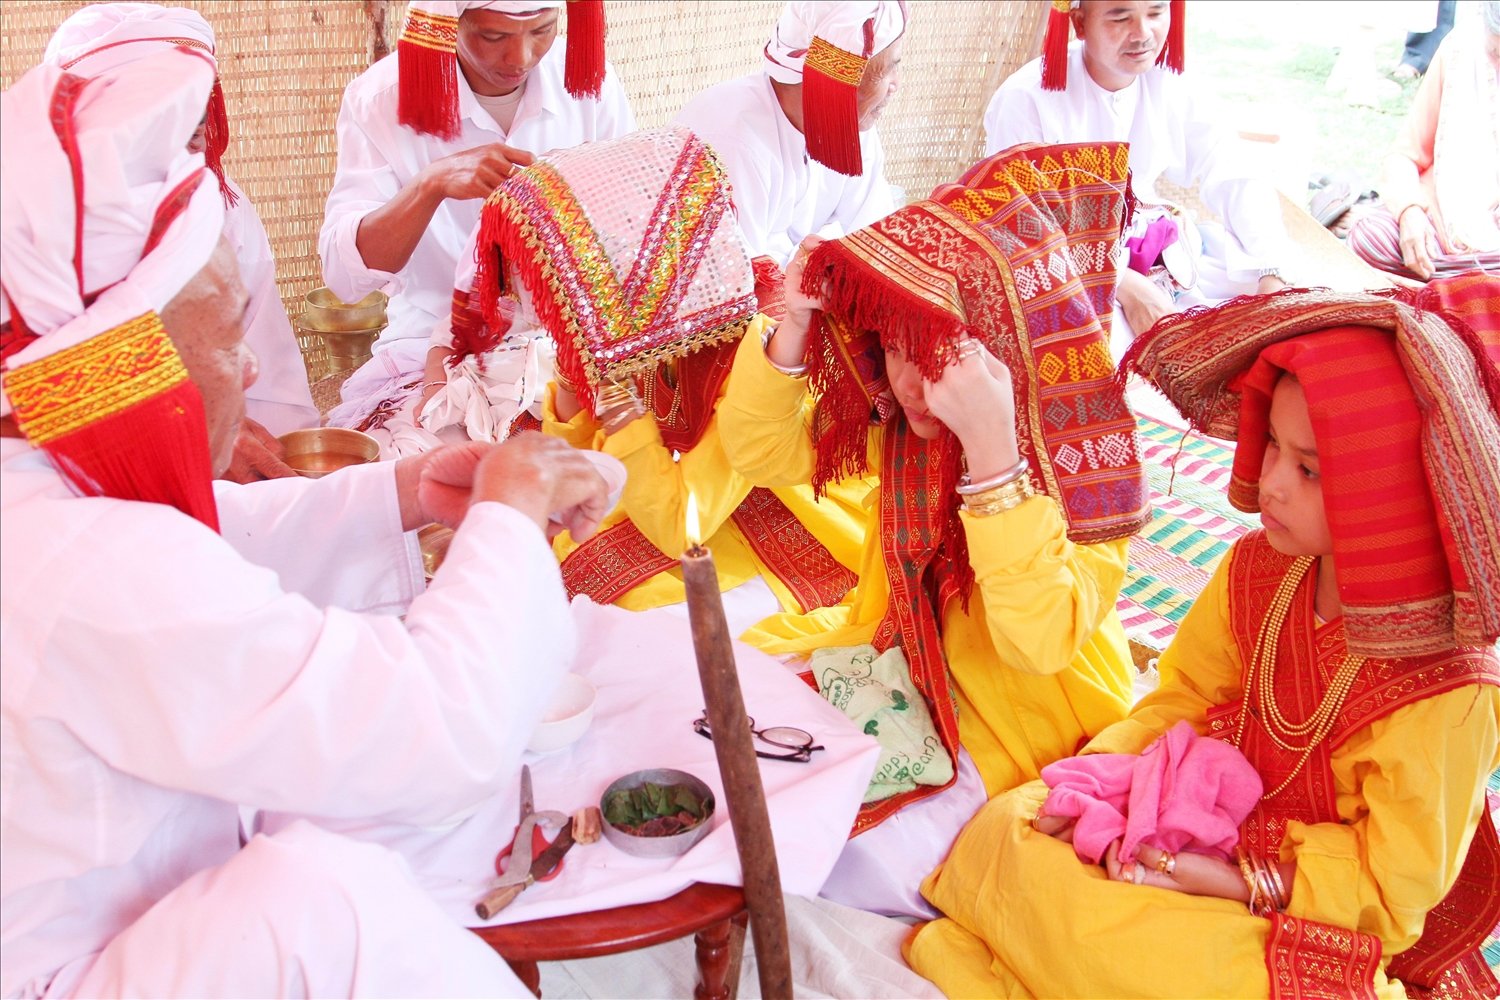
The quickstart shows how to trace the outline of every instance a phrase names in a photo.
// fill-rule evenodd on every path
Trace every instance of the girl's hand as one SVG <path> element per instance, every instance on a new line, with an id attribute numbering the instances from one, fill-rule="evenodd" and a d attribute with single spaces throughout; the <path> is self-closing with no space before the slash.
<path id="1" fill-rule="evenodd" d="M 924 400 L 931 414 L 943 422 L 957 437 L 963 446 L 971 480 L 979 481 L 997 475 L 1014 466 L 1020 460 L 1015 427 L 1015 405 L 1011 374 L 1007 366 L 977 340 L 966 338 L 958 343 L 958 358 L 947 366 L 936 381 L 923 381 Z"/>

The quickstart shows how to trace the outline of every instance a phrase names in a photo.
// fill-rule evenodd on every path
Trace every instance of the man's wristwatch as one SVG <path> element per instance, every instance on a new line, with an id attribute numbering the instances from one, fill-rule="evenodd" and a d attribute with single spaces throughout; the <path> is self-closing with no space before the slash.
<path id="1" fill-rule="evenodd" d="M 1272 277 L 1285 283 L 1285 279 L 1280 268 L 1276 267 L 1262 268 L 1258 273 L 1258 278 L 1262 278 Z"/>

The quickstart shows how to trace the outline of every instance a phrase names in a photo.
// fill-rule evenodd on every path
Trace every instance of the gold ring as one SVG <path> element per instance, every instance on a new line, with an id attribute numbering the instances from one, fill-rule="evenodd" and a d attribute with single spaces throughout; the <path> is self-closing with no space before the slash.
<path id="1" fill-rule="evenodd" d="M 1042 832 L 1039 825 L 1039 821 L 1041 817 L 1039 813 L 1031 817 L 1029 821 L 1031 828 L 1038 832 Z"/>
<path id="2" fill-rule="evenodd" d="M 1136 885 L 1143 885 L 1147 871 L 1138 861 L 1134 863 L 1134 868 L 1131 881 Z"/>
<path id="3" fill-rule="evenodd" d="M 1170 877 L 1174 874 L 1177 860 L 1175 854 L 1164 850 L 1160 853 L 1155 865 L 1155 870 L 1159 873 Z"/>

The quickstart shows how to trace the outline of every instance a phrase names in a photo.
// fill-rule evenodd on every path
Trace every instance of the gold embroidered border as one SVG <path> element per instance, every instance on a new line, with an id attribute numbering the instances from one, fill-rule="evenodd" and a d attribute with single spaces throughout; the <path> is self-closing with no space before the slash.
<path id="1" fill-rule="evenodd" d="M 189 376 L 157 313 L 151 311 L 77 345 L 4 373 L 4 390 L 11 400 L 18 425 L 28 440 L 38 447 L 172 389 Z"/>
<path id="2" fill-rule="evenodd" d="M 445 15 L 435 14 L 417 9 L 410 9 L 402 32 L 401 41 L 417 45 L 445 53 L 454 53 L 456 49 L 458 18 Z"/>
<path id="3" fill-rule="evenodd" d="M 805 69 L 818 72 L 838 82 L 857 87 L 861 80 L 867 60 L 862 57 L 838 48 L 820 37 L 814 36 L 808 49 L 805 61 Z"/>

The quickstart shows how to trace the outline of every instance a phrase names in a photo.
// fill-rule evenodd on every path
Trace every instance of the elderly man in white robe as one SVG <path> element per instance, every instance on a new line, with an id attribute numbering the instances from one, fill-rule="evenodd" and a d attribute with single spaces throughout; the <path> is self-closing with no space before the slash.
<path id="1" fill-rule="evenodd" d="M 1142 205 L 1132 234 L 1145 242 L 1130 266 L 1121 266 L 1112 347 L 1117 357 L 1130 340 L 1166 314 L 1242 294 L 1269 293 L 1285 285 L 1280 267 L 1288 255 L 1279 199 L 1272 185 L 1246 168 L 1249 158 L 1240 154 L 1238 137 L 1228 134 L 1193 88 L 1160 61 L 1181 69 L 1184 0 L 1073 0 L 1065 14 L 1053 8 L 1042 58 L 1027 64 L 1006 80 L 992 97 L 984 117 L 987 155 L 1023 142 L 1128 141 L 1133 188 Z M 1198 223 L 1149 206 L 1160 199 L 1155 186 L 1162 177 L 1186 189 L 1197 185 L 1200 200 L 1223 224 Z M 1156 237 L 1147 235 L 1146 227 L 1166 216 L 1177 226 L 1177 238 L 1157 256 Z M 1079 40 L 1068 46 L 1069 24 Z"/>
<path id="2" fill-rule="evenodd" d="M 522 986 L 502 960 L 425 896 L 396 855 L 301 822 L 240 845 L 239 804 L 342 819 L 434 824 L 455 820 L 514 782 L 523 746 L 569 664 L 574 647 L 563 589 L 544 532 L 550 516 L 587 532 L 607 504 L 603 482 L 579 453 L 534 434 L 499 446 L 469 445 L 330 475 L 241 486 L 211 480 L 228 463 L 256 365 L 241 336 L 249 299 L 222 231 L 223 203 L 199 156 L 186 150 L 215 78 L 209 59 L 174 48 L 80 79 L 44 63 L 0 96 L 0 387 L 0 649 L 5 671 L 0 693 L 0 994 L 14 996 L 522 995 Z M 458 527 L 447 560 L 425 593 L 412 529 L 436 519 Z"/>
<path id="3" fill-rule="evenodd" d="M 259 378 L 246 392 L 247 418 L 228 477 L 241 483 L 296 474 L 281 458 L 281 448 L 274 438 L 293 430 L 317 425 L 321 417 L 312 399 L 300 350 L 277 288 L 274 258 L 267 233 L 249 197 L 224 171 L 221 160 L 229 139 L 227 112 L 221 90 L 215 86 L 205 118 L 190 143 L 194 152 L 202 152 L 218 179 L 225 206 L 225 233 L 233 248 L 252 303 L 246 317 L 246 342 L 259 359 Z M 75 12 L 60 25 L 47 44 L 43 59 L 79 76 L 94 76 L 124 62 L 184 44 L 215 58 L 215 37 L 211 26 L 194 10 L 148 3 L 91 4 Z"/>
<path id="4" fill-rule="evenodd" d="M 448 324 L 454 276 L 467 239 L 477 223 L 483 200 L 516 166 L 532 163 L 533 154 L 623 135 L 636 128 L 622 85 L 603 57 L 601 0 L 567 2 L 569 35 L 566 51 L 555 45 L 563 0 L 412 0 L 397 52 L 375 64 L 346 87 L 337 122 L 338 164 L 319 240 L 325 284 L 341 299 L 352 302 L 379 288 L 391 293 L 387 326 L 376 343 L 375 356 L 343 385 L 342 404 L 329 413 L 330 424 L 371 429 L 420 391 L 430 335 L 437 324 Z"/>
<path id="5" fill-rule="evenodd" d="M 885 156 L 875 124 L 899 85 L 902 39 L 910 18 L 905 0 L 819 0 L 787 3 L 764 50 L 764 66 L 750 74 L 710 87 L 689 101 L 676 117 L 713 148 L 730 176 L 737 218 L 753 257 L 767 257 L 784 269 L 805 236 L 815 233 L 833 239 L 880 220 L 898 207 L 884 173 Z"/>

